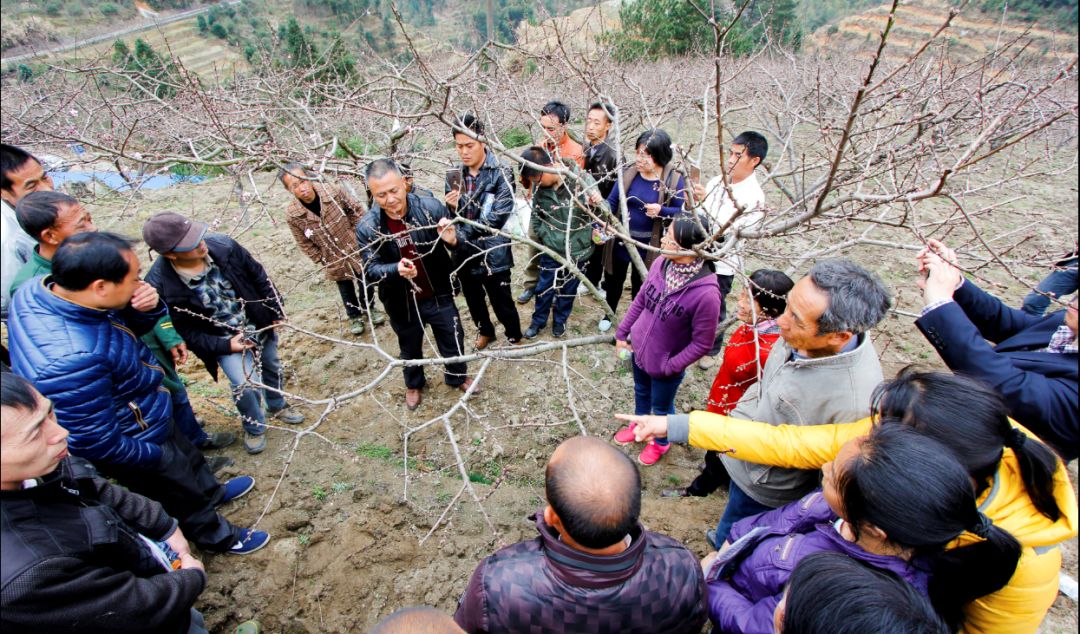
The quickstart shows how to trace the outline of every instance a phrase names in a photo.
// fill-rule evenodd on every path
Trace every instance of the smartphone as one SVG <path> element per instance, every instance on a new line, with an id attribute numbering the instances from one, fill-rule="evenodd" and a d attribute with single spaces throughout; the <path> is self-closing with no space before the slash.
<path id="1" fill-rule="evenodd" d="M 460 191 L 462 187 L 462 174 L 461 169 L 454 169 L 446 170 L 445 181 L 451 191 L 455 190 Z"/>
<path id="2" fill-rule="evenodd" d="M 700 183 L 700 167 L 692 163 L 688 163 L 689 167 L 689 178 L 692 184 Z"/>

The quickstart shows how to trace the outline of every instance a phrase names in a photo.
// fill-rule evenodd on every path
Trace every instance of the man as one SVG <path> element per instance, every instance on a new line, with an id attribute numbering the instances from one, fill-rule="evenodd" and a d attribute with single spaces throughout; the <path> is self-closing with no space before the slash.
<path id="1" fill-rule="evenodd" d="M 464 348 L 464 334 L 454 301 L 451 274 L 453 267 L 451 252 L 459 242 L 445 206 L 436 199 L 407 193 L 404 177 L 396 163 L 389 159 L 378 159 L 367 165 L 365 178 L 375 203 L 356 228 L 357 239 L 366 274 L 379 285 L 379 294 L 399 343 L 401 360 L 422 359 L 425 326 L 430 326 L 440 355 L 444 357 L 462 356 Z M 419 407 L 426 381 L 423 366 L 405 366 L 403 370 L 406 389 L 405 404 L 410 411 Z M 472 386 L 465 363 L 456 362 L 445 364 L 444 379 L 447 385 L 467 393 Z"/>
<path id="2" fill-rule="evenodd" d="M 616 114 L 615 105 L 604 102 L 596 102 L 591 105 L 587 115 L 585 133 L 588 144 L 584 152 L 585 169 L 596 182 L 602 198 L 606 200 L 617 183 L 618 171 L 621 160 L 619 153 L 608 141 L 608 136 Z M 600 287 L 604 269 L 604 248 L 595 248 L 585 267 L 586 278 L 600 291 L 602 297 L 607 295 Z M 599 245 L 604 243 L 603 225 L 594 222 L 593 231 L 593 242 Z M 587 287 L 581 284 L 578 290 L 580 296 Z"/>
<path id="3" fill-rule="evenodd" d="M 221 485 L 214 477 L 202 456 L 172 422 L 171 398 L 162 385 L 162 374 L 149 350 L 135 337 L 151 328 L 166 311 L 153 287 L 139 279 L 140 265 L 129 241 L 112 233 L 88 232 L 68 237 L 54 253 L 51 276 L 23 285 L 13 299 L 9 332 L 14 372 L 32 381 L 43 396 L 51 400 L 59 423 L 70 432 L 69 444 L 72 454 L 91 461 L 98 470 L 134 492 L 155 499 L 177 520 L 185 535 L 204 550 L 248 554 L 266 545 L 270 538 L 265 532 L 235 527 L 214 511 L 215 507 L 250 492 L 255 479 L 244 475 Z"/>
<path id="4" fill-rule="evenodd" d="M 733 234 L 736 230 L 750 228 L 760 223 L 764 217 L 763 209 L 765 202 L 764 193 L 756 177 L 755 169 L 766 158 L 769 144 L 763 135 L 753 131 L 745 131 L 737 136 L 732 143 L 727 160 L 726 172 L 729 180 L 729 187 L 724 187 L 723 176 L 716 176 L 703 187 L 695 183 L 695 197 L 703 202 L 705 211 L 716 230 L 726 226 L 725 234 Z M 701 369 L 708 369 L 714 366 L 722 345 L 724 333 L 719 324 L 725 321 L 727 314 L 724 300 L 731 290 L 735 274 L 743 269 L 740 242 L 732 246 L 725 257 L 714 262 L 722 297 L 721 310 L 717 333 L 712 350 L 697 363 Z"/>
<path id="5" fill-rule="evenodd" d="M 222 234 L 207 234 L 208 225 L 173 212 L 162 212 L 150 218 L 143 226 L 143 237 L 148 246 L 160 255 L 147 277 L 173 311 L 175 327 L 216 382 L 219 366 L 229 380 L 244 429 L 244 448 L 251 455 L 265 450 L 267 417 L 292 425 L 304 422 L 303 414 L 291 411 L 281 391 L 284 383 L 278 354 L 275 327 L 284 321 L 283 302 L 262 266 L 236 241 Z M 260 390 L 251 385 L 251 377 L 260 377 L 265 388 Z"/>
<path id="6" fill-rule="evenodd" d="M 35 241 L 19 227 L 14 210 L 19 201 L 27 194 L 36 191 L 52 191 L 53 182 L 38 160 L 20 148 L 6 144 L 0 144 L 0 317 L 6 322 L 11 295 L 10 290 L 13 279 L 24 264 L 30 260 Z M 0 361 L 5 369 L 10 362 L 7 348 L 0 344 Z"/>
<path id="7" fill-rule="evenodd" d="M 868 332 L 885 317 L 892 301 L 880 278 L 845 258 L 818 261 L 788 294 L 786 310 L 777 320 L 781 336 L 768 356 L 760 381 L 749 388 L 729 415 L 733 417 L 777 424 L 822 424 L 848 422 L 868 416 L 872 394 L 884 376 Z M 731 478 L 728 503 L 715 531 L 707 532 L 711 544 L 718 549 L 726 539 L 732 524 L 740 519 L 778 507 L 803 497 L 818 485 L 818 472 L 766 466 L 723 455 L 720 459 Z M 686 443 L 690 416 L 670 416 L 668 440 Z"/>
<path id="8" fill-rule="evenodd" d="M 530 220 L 530 232 L 540 244 L 557 253 L 566 261 L 573 263 L 574 271 L 546 253 L 541 253 L 538 259 L 540 274 L 536 288 L 537 298 L 530 326 L 523 335 L 528 339 L 534 339 L 547 324 L 549 313 L 553 313 L 552 335 L 558 338 L 565 335 L 567 321 L 571 313 L 579 280 L 576 274 L 593 251 L 591 219 L 587 211 L 590 206 L 600 209 L 601 215 L 609 212 L 608 203 L 600 196 L 593 178 L 581 171 L 573 161 L 563 160 L 557 166 L 572 172 L 570 177 L 539 170 L 529 164 L 555 169 L 556 163 L 545 149 L 533 145 L 522 154 L 523 162 L 520 170 L 523 187 L 531 193 L 532 209 Z"/>
<path id="9" fill-rule="evenodd" d="M 982 380 L 1000 392 L 1016 420 L 1044 440 L 1067 461 L 1076 459 L 1080 445 L 1080 422 L 1078 390 L 1077 298 L 1073 297 L 1067 308 L 1041 318 L 1009 307 L 964 278 L 956 265 L 956 254 L 939 240 L 929 239 L 927 248 L 918 256 L 925 306 L 916 325 L 938 352 L 945 364 L 955 372 Z"/>
<path id="10" fill-rule="evenodd" d="M 21 228 L 38 242 L 30 259 L 16 275 L 11 287 L 12 294 L 28 280 L 52 273 L 52 259 L 59 245 L 67 238 L 78 233 L 97 231 L 91 216 L 76 199 L 62 193 L 51 191 L 36 191 L 25 196 L 16 207 L 16 215 Z M 183 434 L 200 450 L 224 448 L 235 442 L 235 435 L 229 432 L 206 433 L 193 411 L 185 387 L 175 368 L 177 363 L 185 363 L 187 355 L 187 346 L 176 332 L 170 316 L 167 312 L 141 339 L 153 353 L 164 374 L 163 383 L 172 396 L 173 418 Z M 206 459 L 212 471 L 216 472 L 233 463 L 231 458 L 218 456 Z"/>
<path id="11" fill-rule="evenodd" d="M 543 132 L 543 139 L 541 145 L 553 158 L 560 160 L 564 159 L 575 162 L 580 169 L 585 167 L 583 147 L 569 135 L 570 108 L 560 101 L 550 101 L 541 109 L 539 121 Z M 540 266 L 538 260 L 540 252 L 530 245 L 529 254 L 529 262 L 526 269 L 525 288 L 516 301 L 523 304 L 533 299 L 540 274 Z M 530 234 L 529 238 L 535 240 L 534 236 Z"/>
<path id="12" fill-rule="evenodd" d="M 627 456 L 596 437 L 574 437 L 563 442 L 552 455 L 546 468 L 546 508 L 532 516 L 540 536 L 505 548 L 484 560 L 475 571 L 461 599 L 454 619 L 470 634 L 494 632 L 545 632 L 698 633 L 706 620 L 705 583 L 699 562 L 683 545 L 668 537 L 647 531 L 639 522 L 641 490 L 638 468 Z"/>
<path id="13" fill-rule="evenodd" d="M 361 203 L 350 196 L 343 188 L 317 181 L 318 175 L 297 163 L 289 163 L 278 173 L 282 184 L 294 197 L 286 212 L 287 222 L 294 239 L 305 255 L 323 269 L 328 280 L 335 282 L 344 305 L 352 335 L 363 335 L 369 312 L 372 324 L 377 326 L 385 322 L 385 316 L 379 309 L 371 307 L 369 288 L 356 252 L 355 233 L 356 224 L 366 211 Z"/>
<path id="14" fill-rule="evenodd" d="M 193 557 L 184 534 L 160 504 L 105 480 L 85 460 L 67 456 L 67 431 L 59 425 L 51 402 L 40 395 L 26 379 L 4 372 L 0 381 L 0 532 L 3 556 L 0 574 L 0 624 L 5 631 L 64 632 L 204 632 L 201 615 L 191 607 L 208 581 L 201 562 Z M 176 553 L 176 570 L 169 566 L 161 543 Z"/>
<path id="15" fill-rule="evenodd" d="M 470 313 L 478 329 L 475 348 L 481 351 L 489 346 L 496 335 L 487 307 L 488 299 L 504 330 L 510 344 L 521 344 L 522 335 L 520 321 L 510 289 L 510 279 L 513 257 L 509 238 L 468 224 L 456 224 L 458 244 L 454 254 L 455 266 Z M 462 162 L 458 169 L 457 188 L 448 176 L 445 186 L 445 204 L 451 213 L 495 230 L 502 230 L 514 209 L 512 172 L 479 139 L 484 133 L 484 124 L 472 114 L 465 114 L 456 121 L 458 128 L 453 131 L 455 147 Z"/>

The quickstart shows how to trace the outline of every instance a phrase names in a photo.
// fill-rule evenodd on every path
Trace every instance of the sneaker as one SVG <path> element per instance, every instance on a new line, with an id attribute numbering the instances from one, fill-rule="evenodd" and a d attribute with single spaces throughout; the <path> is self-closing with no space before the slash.
<path id="1" fill-rule="evenodd" d="M 224 483 L 224 494 L 218 504 L 219 506 L 239 498 L 245 495 L 253 489 L 255 482 L 254 478 L 250 476 L 240 476 L 231 479 Z"/>
<path id="2" fill-rule="evenodd" d="M 363 334 L 365 331 L 365 326 L 363 317 L 355 317 L 349 319 L 350 327 L 349 329 L 351 334 L 358 336 Z"/>
<path id="3" fill-rule="evenodd" d="M 380 325 L 386 322 L 386 317 L 385 313 L 378 309 L 372 308 L 369 313 L 372 324 L 376 326 Z"/>
<path id="4" fill-rule="evenodd" d="M 587 286 L 583 283 L 579 283 L 576 293 L 577 297 L 582 297 L 590 294 Z"/>
<path id="5" fill-rule="evenodd" d="M 566 324 L 553 324 L 552 329 L 552 335 L 556 338 L 563 338 L 566 334 Z"/>
<path id="6" fill-rule="evenodd" d="M 528 329 L 525 331 L 524 336 L 527 339 L 535 339 L 543 328 L 543 326 L 538 327 L 534 325 L 530 325 Z"/>
<path id="7" fill-rule="evenodd" d="M 270 540 L 269 534 L 263 531 L 252 529 L 241 529 L 241 533 L 239 541 L 229 549 L 228 554 L 243 555 L 252 553 L 262 548 L 268 544 Z"/>
<path id="8" fill-rule="evenodd" d="M 232 445 L 236 440 L 236 435 L 231 432 L 215 432 L 207 435 L 206 439 L 197 444 L 196 447 L 201 450 L 206 450 L 221 449 Z"/>
<path id="9" fill-rule="evenodd" d="M 664 489 L 661 493 L 661 497 L 670 498 L 677 498 L 688 497 L 691 495 L 688 491 L 686 487 L 679 487 L 681 488 L 669 489 Z"/>
<path id="10" fill-rule="evenodd" d="M 720 546 L 716 542 L 716 529 L 709 529 L 705 531 L 706 540 L 708 544 L 715 550 L 719 550 Z"/>
<path id="11" fill-rule="evenodd" d="M 271 411 L 266 412 L 276 420 L 287 424 L 294 425 L 304 422 L 305 418 L 304 414 L 297 412 L 293 412 L 288 406 L 279 410 Z"/>
<path id="12" fill-rule="evenodd" d="M 257 454 L 262 452 L 266 446 L 266 440 L 265 433 L 257 435 L 245 432 L 243 442 L 245 451 L 250 454 Z"/>
<path id="13" fill-rule="evenodd" d="M 213 456 L 205 458 L 206 462 L 212 473 L 216 473 L 225 468 L 234 464 L 234 460 L 232 458 L 225 456 Z"/>
<path id="14" fill-rule="evenodd" d="M 600 332 L 605 333 L 609 331 L 612 327 L 612 322 L 605 317 L 600 320 L 598 326 Z"/>
<path id="15" fill-rule="evenodd" d="M 650 442 L 641 452 L 638 457 L 638 462 L 645 466 L 651 466 L 660 460 L 660 458 L 670 450 L 670 444 L 660 445 L 654 442 Z"/>
<path id="16" fill-rule="evenodd" d="M 620 445 L 627 445 L 636 442 L 634 431 L 633 431 L 637 424 L 632 424 L 624 427 L 615 433 L 614 438 L 615 442 Z"/>
<path id="17" fill-rule="evenodd" d="M 712 368 L 716 365 L 716 356 L 704 356 L 699 360 L 697 364 L 700 369 L 704 370 L 708 370 Z"/>
<path id="18" fill-rule="evenodd" d="M 238 625 L 232 634 L 261 634 L 262 631 L 260 622 L 256 620 L 248 620 Z"/>
<path id="19" fill-rule="evenodd" d="M 522 304 L 527 303 L 532 300 L 535 294 L 535 288 L 526 288 L 516 299 L 517 303 Z"/>

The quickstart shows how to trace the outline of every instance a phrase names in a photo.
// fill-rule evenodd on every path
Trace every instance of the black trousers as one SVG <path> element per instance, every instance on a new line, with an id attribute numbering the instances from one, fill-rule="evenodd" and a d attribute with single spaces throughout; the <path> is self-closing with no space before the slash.
<path id="1" fill-rule="evenodd" d="M 720 454 L 715 451 L 707 451 L 705 455 L 705 464 L 703 470 L 687 488 L 688 494 L 703 497 L 710 494 L 720 487 L 726 487 L 730 482 L 730 477 L 720 458 Z"/>
<path id="2" fill-rule="evenodd" d="M 350 277 L 349 279 L 337 281 L 336 284 L 347 314 L 350 319 L 361 317 L 364 313 L 368 312 L 371 301 L 370 294 L 370 288 L 365 285 L 360 278 Z M 356 293 L 358 287 L 360 292 Z"/>
<path id="3" fill-rule="evenodd" d="M 584 268 L 584 272 L 587 279 L 595 286 L 600 287 L 600 281 L 604 274 L 604 270 L 605 250 L 604 245 L 596 245 Z"/>
<path id="4" fill-rule="evenodd" d="M 179 430 L 176 425 L 172 425 L 171 439 L 162 444 L 162 460 L 154 467 L 144 467 L 99 463 L 95 465 L 105 475 L 134 492 L 159 502 L 168 514 L 176 518 L 186 538 L 204 550 L 224 553 L 239 540 L 240 530 L 215 511 L 215 507 L 224 494 L 224 488 L 216 479 L 208 467 L 203 456 Z"/>
<path id="5" fill-rule="evenodd" d="M 628 269 L 631 269 L 631 299 L 635 298 L 643 284 L 643 280 L 636 269 L 629 260 L 624 261 L 616 257 L 612 257 L 612 271 L 605 276 L 603 287 L 606 293 L 606 302 L 613 312 L 617 312 L 618 305 L 622 295 Z"/>
<path id="6" fill-rule="evenodd" d="M 398 336 L 401 360 L 422 359 L 425 327 L 430 326 L 440 357 L 454 357 L 464 354 L 464 333 L 458 312 L 451 295 L 436 296 L 425 300 L 415 301 L 411 294 L 406 301 L 387 301 L 388 297 L 383 296 L 383 303 L 388 315 L 391 327 Z M 450 363 L 445 365 L 444 378 L 446 384 L 452 386 L 462 385 L 466 378 L 467 367 L 465 363 Z M 403 370 L 406 387 L 412 389 L 422 388 L 426 381 L 423 366 L 405 366 Z"/>
<path id="7" fill-rule="evenodd" d="M 520 320 L 511 291 L 511 271 L 508 270 L 484 276 L 464 274 L 460 276 L 462 290 L 471 316 L 478 329 L 480 335 L 493 338 L 497 334 L 489 313 L 486 300 L 490 300 L 492 309 L 505 330 L 507 338 L 512 341 L 519 341 L 522 337 Z"/>
<path id="8" fill-rule="evenodd" d="M 721 297 L 720 312 L 717 324 L 717 331 L 712 348 L 707 356 L 716 356 L 721 350 L 726 329 L 721 328 L 720 324 L 724 322 L 727 316 L 726 304 L 726 300 L 732 288 L 734 276 L 717 274 L 717 279 L 719 284 Z"/>

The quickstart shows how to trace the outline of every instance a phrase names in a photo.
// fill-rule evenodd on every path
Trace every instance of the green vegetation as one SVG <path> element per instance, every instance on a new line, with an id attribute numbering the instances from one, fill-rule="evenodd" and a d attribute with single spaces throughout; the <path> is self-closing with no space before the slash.
<path id="1" fill-rule="evenodd" d="M 504 131 L 499 136 L 500 141 L 506 148 L 516 148 L 532 144 L 532 136 L 526 128 L 520 127 L 515 127 Z"/>
<path id="2" fill-rule="evenodd" d="M 312 496 L 318 501 L 324 501 L 328 497 L 329 493 L 322 486 L 318 485 L 314 485 L 312 488 Z"/>
<path id="3" fill-rule="evenodd" d="M 182 80 L 173 62 L 167 62 L 144 40 L 140 38 L 135 40 L 134 50 L 132 50 L 121 40 L 114 41 L 112 61 L 115 66 L 136 74 L 132 81 L 144 90 L 152 91 L 159 98 L 171 98 L 176 92 L 174 85 Z M 133 87 L 133 91 L 141 89 Z"/>
<path id="4" fill-rule="evenodd" d="M 361 442 L 354 448 L 354 452 L 360 456 L 385 460 L 390 460 L 393 456 L 393 451 L 388 447 L 381 445 Z"/>
<path id="5" fill-rule="evenodd" d="M 1000 16 L 1002 11 L 1006 9 L 1011 18 L 1029 22 L 1037 22 L 1047 28 L 1053 27 L 1076 34 L 1080 20 L 1077 0 L 982 0 L 978 5 L 982 11 Z"/>

